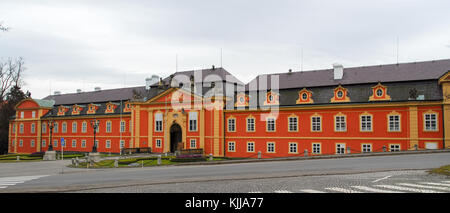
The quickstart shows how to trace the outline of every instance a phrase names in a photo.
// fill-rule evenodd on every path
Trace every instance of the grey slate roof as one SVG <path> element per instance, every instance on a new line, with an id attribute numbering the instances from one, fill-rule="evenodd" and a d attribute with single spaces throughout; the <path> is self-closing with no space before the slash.
<path id="1" fill-rule="evenodd" d="M 279 89 L 314 87 L 337 85 L 365 84 L 369 83 L 386 82 L 420 81 L 423 80 L 436 80 L 450 70 L 450 59 L 441 60 L 394 64 L 346 68 L 344 67 L 344 74 L 342 79 L 338 80 L 334 80 L 333 69 L 329 69 L 309 71 L 286 73 L 276 73 L 268 75 L 261 75 L 254 79 L 245 86 L 248 91 L 249 84 L 254 84 L 258 78 L 267 77 L 268 90 L 271 88 L 270 79 L 271 79 L 270 75 L 279 75 Z"/>

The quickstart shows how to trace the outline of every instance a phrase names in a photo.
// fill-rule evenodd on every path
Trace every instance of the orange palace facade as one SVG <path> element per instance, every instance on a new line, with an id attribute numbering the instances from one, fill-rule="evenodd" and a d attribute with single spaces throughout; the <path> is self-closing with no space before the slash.
<path id="1" fill-rule="evenodd" d="M 333 155 L 355 153 L 450 148 L 450 60 L 431 61 L 346 68 L 336 63 L 331 69 L 260 75 L 245 85 L 223 68 L 215 68 L 193 71 L 177 72 L 163 79 L 156 76 L 146 79 L 146 86 L 103 90 L 96 87 L 95 91 L 64 94 L 59 92 L 41 99 L 25 99 L 16 105 L 16 115 L 10 120 L 9 137 L 9 153 L 30 153 L 46 151 L 51 143 L 55 151 L 91 152 L 94 144 L 94 130 L 91 122 L 98 120 L 100 125 L 95 135 L 98 152 L 117 153 L 126 148 L 151 148 L 153 153 L 172 153 L 178 150 L 201 149 L 205 155 L 257 158 L 259 154 L 262 158 L 313 155 Z M 65 140 L 65 146 L 61 147 L 61 138 Z M 51 137 L 49 123 L 53 123 Z"/>

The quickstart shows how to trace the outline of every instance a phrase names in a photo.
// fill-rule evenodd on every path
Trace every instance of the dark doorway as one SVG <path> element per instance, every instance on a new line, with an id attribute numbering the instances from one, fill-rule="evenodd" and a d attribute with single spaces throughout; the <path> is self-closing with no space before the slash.
<path id="1" fill-rule="evenodd" d="M 181 126 L 175 123 L 171 126 L 170 131 L 170 152 L 173 153 L 179 149 L 177 148 L 181 148 L 181 146 L 179 147 L 180 142 L 181 144 L 182 138 L 182 131 Z"/>

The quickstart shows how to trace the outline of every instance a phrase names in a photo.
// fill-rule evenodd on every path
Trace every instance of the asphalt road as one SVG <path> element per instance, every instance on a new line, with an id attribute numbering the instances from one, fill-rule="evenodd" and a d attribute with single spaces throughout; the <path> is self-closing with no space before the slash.
<path id="1" fill-rule="evenodd" d="M 353 186 L 371 187 L 375 185 L 383 185 L 395 183 L 417 184 L 421 182 L 430 182 L 444 184 L 449 180 L 444 176 L 429 175 L 425 170 L 450 164 L 450 152 L 443 153 L 396 155 L 348 158 L 261 162 L 215 165 L 166 166 L 160 167 L 108 169 L 76 169 L 63 167 L 70 162 L 66 161 L 24 163 L 0 163 L 0 183 L 11 184 L 0 187 L 0 192 L 215 192 L 264 192 L 268 193 L 299 192 L 345 192 L 338 190 L 345 189 L 349 192 L 357 192 L 361 189 Z M 397 187 L 406 187 L 404 184 Z"/>

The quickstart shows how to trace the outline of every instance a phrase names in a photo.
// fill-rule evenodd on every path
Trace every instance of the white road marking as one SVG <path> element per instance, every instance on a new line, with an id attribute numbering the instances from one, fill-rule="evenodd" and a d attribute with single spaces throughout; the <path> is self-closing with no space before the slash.
<path id="1" fill-rule="evenodd" d="M 332 187 L 330 188 L 326 188 L 324 189 L 329 190 L 345 193 L 361 193 L 363 192 L 353 190 L 347 189 L 336 187 Z"/>
<path id="2" fill-rule="evenodd" d="M 448 191 L 450 191 L 450 188 L 449 187 L 433 186 L 423 185 L 407 183 L 398 183 L 398 185 L 400 185 L 414 187 L 420 188 L 433 189 Z"/>
<path id="3" fill-rule="evenodd" d="M 374 185 L 377 187 L 381 187 L 391 189 L 405 191 L 410 191 L 418 193 L 441 193 L 441 192 L 430 190 L 419 189 L 413 188 L 404 187 L 389 185 Z"/>
<path id="4" fill-rule="evenodd" d="M 450 184 L 437 183 L 429 182 L 419 182 L 422 184 L 427 184 L 431 185 L 444 186 L 450 187 Z"/>
<path id="5" fill-rule="evenodd" d="M 365 186 L 350 186 L 361 190 L 370 191 L 368 192 L 384 193 L 403 193 L 405 192 L 397 191 L 385 190 L 373 188 Z"/>
<path id="6" fill-rule="evenodd" d="M 12 186 L 17 184 L 22 183 L 43 177 L 50 176 L 48 175 L 40 175 L 38 176 L 28 176 L 10 177 L 1 177 L 0 180 L 0 189 L 3 189 L 9 187 L 7 186 Z"/>
<path id="7" fill-rule="evenodd" d="M 310 193 L 325 193 L 325 192 L 317 190 L 309 189 L 304 189 L 300 190 L 301 192 Z"/>
<path id="8" fill-rule="evenodd" d="M 390 175 L 385 177 L 372 181 L 372 183 L 375 183 L 382 180 L 386 179 L 392 176 L 393 175 Z"/>
<path id="9" fill-rule="evenodd" d="M 274 191 L 274 193 L 293 193 L 293 192 L 285 190 L 278 190 Z"/>

